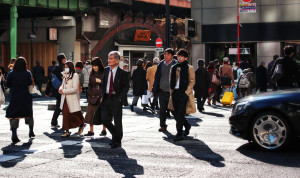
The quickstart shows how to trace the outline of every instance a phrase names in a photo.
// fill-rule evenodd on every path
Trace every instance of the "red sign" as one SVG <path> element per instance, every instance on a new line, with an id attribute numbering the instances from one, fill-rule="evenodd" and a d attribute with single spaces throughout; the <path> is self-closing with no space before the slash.
<path id="1" fill-rule="evenodd" d="M 134 41 L 146 41 L 146 42 L 150 41 L 151 31 L 152 30 L 136 30 L 135 37 L 134 36 Z"/>
<path id="2" fill-rule="evenodd" d="M 161 47 L 163 43 L 161 38 L 157 38 L 156 41 L 156 45 L 159 49 Z"/>
<path id="3" fill-rule="evenodd" d="M 250 3 L 251 3 L 255 0 L 243 0 L 243 2 Z"/>

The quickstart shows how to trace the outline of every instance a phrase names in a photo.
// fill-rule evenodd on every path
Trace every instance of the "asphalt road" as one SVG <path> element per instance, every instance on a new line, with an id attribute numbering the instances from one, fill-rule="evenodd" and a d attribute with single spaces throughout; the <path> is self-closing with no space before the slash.
<path id="1" fill-rule="evenodd" d="M 0 177 L 252 177 L 300 177 L 300 145 L 295 143 L 295 148 L 279 152 L 264 152 L 257 149 L 246 141 L 236 138 L 229 134 L 229 127 L 228 118 L 230 114 L 231 108 L 218 106 L 205 106 L 206 113 L 195 113 L 188 117 L 188 121 L 192 124 L 190 135 L 186 140 L 179 142 L 171 140 L 176 133 L 174 118 L 167 118 L 168 132 L 163 133 L 158 132 L 159 124 L 159 118 L 151 113 L 142 111 L 142 107 L 136 107 L 135 112 L 131 112 L 128 106 L 123 109 L 123 126 L 124 134 L 122 148 L 112 149 L 108 146 L 111 136 L 108 132 L 107 137 L 98 136 L 103 126 L 95 126 L 95 137 L 77 137 L 77 129 L 71 129 L 72 137 L 65 139 L 60 138 L 62 131 L 50 129 L 50 123 L 53 111 L 48 111 L 46 106 L 50 103 L 55 104 L 53 99 L 36 99 L 34 103 L 35 139 L 28 139 L 28 127 L 22 119 L 18 133 L 21 142 L 14 145 L 10 141 L 11 134 L 8 121 L 5 117 L 5 110 L 6 105 L 2 105 L 0 113 L 1 126 L 0 135 L 0 145 L 1 149 L 0 162 Z M 84 98 L 81 105 L 87 105 Z M 90 129 L 87 125 L 84 134 Z M 58 120 L 61 124 L 62 115 Z"/>

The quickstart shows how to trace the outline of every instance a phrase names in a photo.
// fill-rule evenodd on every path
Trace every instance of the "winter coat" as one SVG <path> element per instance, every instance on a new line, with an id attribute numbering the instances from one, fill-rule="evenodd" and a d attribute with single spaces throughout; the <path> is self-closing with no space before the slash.
<path id="1" fill-rule="evenodd" d="M 141 66 L 139 67 L 133 71 L 132 77 L 133 85 L 133 95 L 136 96 L 140 96 L 144 94 L 147 89 L 147 87 L 146 72 Z"/>
<path id="2" fill-rule="evenodd" d="M 208 97 L 208 95 L 210 84 L 211 81 L 210 81 L 208 72 L 207 71 L 204 67 L 199 67 L 195 72 L 195 80 L 196 78 L 194 89 L 196 98 L 201 97 Z"/>
<path id="3" fill-rule="evenodd" d="M 83 87 L 88 87 L 89 81 L 89 77 L 92 70 L 92 65 L 85 65 L 83 69 L 82 68 L 82 73 L 84 77 Z"/>
<path id="4" fill-rule="evenodd" d="M 88 103 L 93 105 L 97 105 L 97 104 L 100 100 L 102 92 L 103 83 L 103 72 L 96 73 L 95 74 L 90 76 L 89 78 L 88 93 Z M 101 83 L 97 83 L 96 81 L 96 77 L 97 78 L 101 80 Z"/>
<path id="5" fill-rule="evenodd" d="M 242 69 L 236 66 L 232 69 L 233 71 L 236 70 L 237 72 L 237 79 L 234 80 L 235 84 L 237 84 L 239 78 L 242 72 Z"/>
<path id="6" fill-rule="evenodd" d="M 61 97 L 61 101 L 60 108 L 62 111 L 63 109 L 64 102 L 66 99 L 68 107 L 70 113 L 75 113 L 73 112 L 81 111 L 80 103 L 79 86 L 79 78 L 77 74 L 78 73 L 74 73 L 72 79 L 65 80 L 67 79 L 64 77 L 63 76 L 63 81 L 61 86 L 58 90 L 62 89 L 63 93 Z"/>
<path id="7" fill-rule="evenodd" d="M 52 73 L 52 74 L 57 76 L 58 80 L 62 82 L 63 78 L 62 72 L 64 67 L 64 64 L 59 64 L 59 66 L 55 67 L 55 68 Z M 60 95 L 58 92 L 58 89 L 55 89 L 52 85 L 52 83 L 50 79 L 47 84 L 46 91 L 45 89 L 45 94 L 48 95 L 50 94 L 50 91 L 55 97 L 56 95 L 56 97 Z"/>
<path id="8" fill-rule="evenodd" d="M 76 68 L 75 71 L 78 75 L 80 84 L 82 87 L 84 82 L 84 77 L 82 73 L 82 69 Z"/>
<path id="9" fill-rule="evenodd" d="M 189 78 L 189 83 L 187 88 L 185 92 L 187 94 L 188 98 L 187 104 L 186 107 L 186 114 L 195 113 L 196 111 L 195 100 L 193 92 L 193 88 L 195 84 L 195 74 L 194 67 L 190 65 L 189 66 L 189 70 L 188 74 Z M 170 110 L 174 111 L 174 108 L 172 98 L 172 94 L 173 90 L 171 88 L 170 93 L 170 97 L 168 107 Z M 177 81 L 180 75 L 180 71 L 179 68 L 177 68 L 176 73 L 176 81 Z M 173 67 L 172 65 L 170 72 L 171 73 Z"/>
<path id="10" fill-rule="evenodd" d="M 271 82 L 272 70 L 273 66 L 275 62 L 274 60 L 272 61 L 268 64 L 268 72 L 267 70 L 268 74 L 267 73 L 268 76 L 268 82 L 271 83 L 272 81 Z"/>
<path id="11" fill-rule="evenodd" d="M 256 73 L 256 88 L 260 90 L 261 91 L 267 91 L 267 69 L 263 66 L 261 65 L 257 68 Z"/>
<path id="12" fill-rule="evenodd" d="M 300 86 L 300 73 L 298 67 L 298 65 L 294 59 L 288 56 L 283 57 L 285 58 L 279 58 L 276 60 L 274 66 L 273 64 L 272 72 L 272 74 L 275 69 L 278 62 L 282 64 L 283 75 L 284 76 L 277 81 L 277 86 L 280 87 L 288 87 L 292 88 L 296 86 L 292 85 L 296 82 L 298 85 L 298 89 Z"/>
<path id="13" fill-rule="evenodd" d="M 8 107 L 6 111 L 6 117 L 9 118 L 17 118 L 32 117 L 33 115 L 32 101 L 32 97 L 30 93 L 29 92 L 29 86 L 32 85 L 32 76 L 30 72 L 28 71 L 11 71 L 10 73 L 9 71 L 6 81 L 6 86 L 11 89 L 10 90 L 10 102 Z"/>
<path id="14" fill-rule="evenodd" d="M 157 70 L 157 65 L 155 65 L 153 66 L 148 68 L 146 76 L 146 80 L 149 82 L 148 89 L 151 93 L 152 90 L 155 77 L 155 74 Z"/>
<path id="15" fill-rule="evenodd" d="M 233 74 L 232 67 L 227 64 L 225 64 L 221 66 L 219 70 L 219 73 L 220 77 L 225 76 L 227 76 L 232 78 L 232 84 L 234 84 L 234 78 Z M 232 86 L 230 85 L 222 85 L 223 88 L 229 88 Z"/>
<path id="16" fill-rule="evenodd" d="M 32 74 L 35 82 L 38 83 L 38 81 L 43 81 L 45 74 L 44 68 L 39 65 L 38 65 L 34 67 L 32 71 Z"/>

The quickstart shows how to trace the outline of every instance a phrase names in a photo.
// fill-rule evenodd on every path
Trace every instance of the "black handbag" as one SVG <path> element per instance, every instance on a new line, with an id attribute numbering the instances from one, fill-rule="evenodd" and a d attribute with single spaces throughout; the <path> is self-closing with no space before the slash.
<path id="1" fill-rule="evenodd" d="M 101 117 L 101 105 L 100 103 L 94 114 L 93 123 L 95 125 L 102 125 L 103 123 Z"/>
<path id="2" fill-rule="evenodd" d="M 223 85 L 231 85 L 232 79 L 230 76 L 220 76 L 220 84 Z M 223 74 L 222 71 L 222 67 L 221 70 L 221 74 Z"/>

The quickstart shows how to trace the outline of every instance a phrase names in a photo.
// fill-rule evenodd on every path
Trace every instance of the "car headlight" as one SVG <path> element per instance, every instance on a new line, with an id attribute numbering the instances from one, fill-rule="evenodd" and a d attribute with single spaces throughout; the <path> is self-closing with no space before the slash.
<path id="1" fill-rule="evenodd" d="M 251 103 L 247 101 L 247 102 L 238 103 L 235 107 L 234 109 L 234 113 L 236 114 L 246 109 L 250 104 Z"/>

